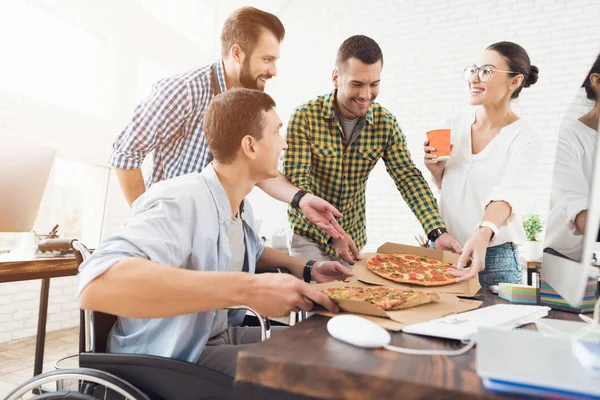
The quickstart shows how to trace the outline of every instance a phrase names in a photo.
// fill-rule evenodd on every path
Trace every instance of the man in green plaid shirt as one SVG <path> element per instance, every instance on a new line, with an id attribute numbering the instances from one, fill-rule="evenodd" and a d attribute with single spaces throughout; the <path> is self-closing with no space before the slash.
<path id="1" fill-rule="evenodd" d="M 359 250 L 366 245 L 365 202 L 366 180 L 379 159 L 383 158 L 388 172 L 393 179 L 398 189 L 436 248 L 461 252 L 461 245 L 448 234 L 439 213 L 436 200 L 420 171 L 412 162 L 404 136 L 394 116 L 379 104 L 373 102 L 378 94 L 383 58 L 379 45 L 367 36 L 357 35 L 346 39 L 339 48 L 333 77 L 334 91 L 319 97 L 297 108 L 289 121 L 287 135 L 288 148 L 284 155 L 284 173 L 292 184 L 305 191 L 325 199 L 340 210 L 343 215 L 338 221 L 347 234 L 341 238 L 332 238 L 313 226 L 298 209 L 290 207 L 288 213 L 293 232 L 290 245 L 292 255 L 315 259 L 335 259 L 339 257 L 352 264 L 361 257 Z"/>

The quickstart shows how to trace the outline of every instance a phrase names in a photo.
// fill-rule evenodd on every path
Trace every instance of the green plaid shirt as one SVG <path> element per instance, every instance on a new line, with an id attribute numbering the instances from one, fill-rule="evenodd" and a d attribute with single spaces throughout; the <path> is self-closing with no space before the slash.
<path id="1" fill-rule="evenodd" d="M 427 183 L 419 170 L 412 161 L 406 143 L 405 137 L 393 115 L 376 102 L 372 104 L 367 114 L 364 129 L 351 144 L 346 147 L 341 126 L 335 117 L 335 91 L 309 102 L 296 109 L 288 123 L 287 138 L 288 148 L 284 154 L 283 173 L 296 186 L 328 201 L 344 215 L 338 222 L 354 241 L 358 249 L 362 249 L 366 243 L 365 198 L 366 183 L 369 175 L 379 159 L 383 158 L 386 168 L 404 199 L 420 222 L 426 233 L 445 226 L 439 214 L 437 203 Z M 332 256 L 336 255 L 328 235 L 308 221 L 300 211 L 289 207 L 288 216 L 294 232 L 315 242 Z"/>

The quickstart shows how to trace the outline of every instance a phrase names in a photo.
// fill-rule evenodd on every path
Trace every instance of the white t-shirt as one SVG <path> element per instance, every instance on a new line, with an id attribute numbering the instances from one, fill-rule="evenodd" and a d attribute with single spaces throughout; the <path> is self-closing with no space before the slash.
<path id="1" fill-rule="evenodd" d="M 243 223 L 242 219 L 237 216 L 235 217 L 231 217 L 228 228 L 227 238 L 231 251 L 231 260 L 227 271 L 239 272 L 243 270 L 244 261 L 246 249 L 244 239 Z M 210 338 L 213 338 L 226 330 L 228 326 L 228 309 L 222 309 L 216 311 L 215 319 L 211 331 Z"/>
<path id="2" fill-rule="evenodd" d="M 512 214 L 489 245 L 494 246 L 509 242 L 520 244 L 525 241 L 525 234 L 522 227 L 520 210 L 522 194 L 528 190 L 534 177 L 541 145 L 541 141 L 534 128 L 524 120 L 520 119 L 504 127 L 479 154 L 472 154 L 471 135 L 471 127 L 475 120 L 476 110 L 459 115 L 450 122 L 453 148 L 445 169 L 442 182 L 440 201 L 440 211 L 450 234 L 463 244 L 473 235 L 474 230 L 483 219 L 485 207 L 492 201 L 504 201 L 511 205 Z"/>
<path id="3" fill-rule="evenodd" d="M 544 247 L 549 247 L 572 259 L 579 261 L 581 257 L 583 238 L 582 234 L 576 230 L 574 223 L 576 217 L 579 212 L 588 209 L 588 199 L 596 144 L 598 139 L 598 133 L 578 120 L 570 120 L 563 125 L 559 133 L 555 163 L 552 189 L 550 201 L 550 211 L 548 217 Z"/>

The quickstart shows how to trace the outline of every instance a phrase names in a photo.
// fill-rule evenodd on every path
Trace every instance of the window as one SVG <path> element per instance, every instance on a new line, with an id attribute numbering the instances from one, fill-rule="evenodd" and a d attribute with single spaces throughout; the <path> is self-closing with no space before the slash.
<path id="1" fill-rule="evenodd" d="M 61 17 L 57 14 L 24 1 L 2 1 L 0 5 L 0 35 L 2 39 L 0 71 L 0 90 L 4 90 L 96 117 L 109 118 L 112 113 L 112 69 L 110 53 L 102 39 L 89 31 Z"/>

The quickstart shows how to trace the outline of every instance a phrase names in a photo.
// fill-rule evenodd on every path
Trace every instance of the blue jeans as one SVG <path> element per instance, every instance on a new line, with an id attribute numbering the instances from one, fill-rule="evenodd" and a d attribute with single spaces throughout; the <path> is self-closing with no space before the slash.
<path id="1" fill-rule="evenodd" d="M 498 246 L 488 247 L 485 262 L 485 269 L 479 273 L 479 277 L 480 285 L 485 288 L 500 283 L 505 283 L 522 284 L 522 274 L 519 261 L 518 248 L 514 243 L 510 242 Z"/>

